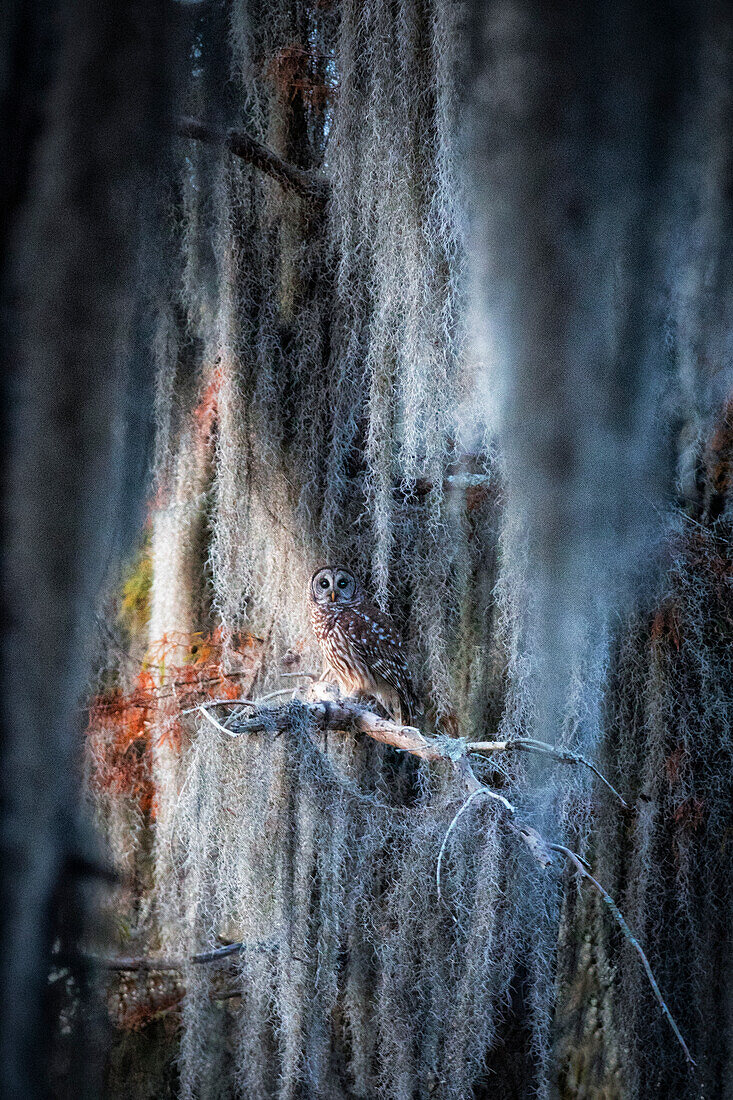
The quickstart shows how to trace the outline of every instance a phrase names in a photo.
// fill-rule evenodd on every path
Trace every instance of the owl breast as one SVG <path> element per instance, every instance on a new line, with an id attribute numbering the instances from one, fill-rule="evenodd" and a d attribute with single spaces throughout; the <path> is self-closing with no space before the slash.
<path id="1" fill-rule="evenodd" d="M 313 628 L 326 662 L 347 694 L 361 691 L 372 692 L 376 691 L 377 685 L 363 654 L 354 646 L 359 634 L 354 631 L 353 614 L 342 608 L 337 609 L 312 603 L 310 609 Z"/>
<path id="2" fill-rule="evenodd" d="M 359 605 L 335 606 L 310 602 L 311 621 L 326 664 L 347 694 L 365 693 L 377 697 L 400 722 L 404 713 L 408 717 L 415 701 L 402 643 L 390 620 L 375 608 L 362 600 Z"/>

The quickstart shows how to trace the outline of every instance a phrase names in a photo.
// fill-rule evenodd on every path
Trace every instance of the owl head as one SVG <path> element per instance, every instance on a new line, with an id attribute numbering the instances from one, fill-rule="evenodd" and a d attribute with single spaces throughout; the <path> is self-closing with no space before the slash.
<path id="1" fill-rule="evenodd" d="M 355 576 L 349 569 L 340 566 L 319 568 L 313 575 L 311 579 L 310 590 L 311 597 L 316 603 L 324 605 L 334 604 L 349 604 L 362 595 L 362 588 Z"/>

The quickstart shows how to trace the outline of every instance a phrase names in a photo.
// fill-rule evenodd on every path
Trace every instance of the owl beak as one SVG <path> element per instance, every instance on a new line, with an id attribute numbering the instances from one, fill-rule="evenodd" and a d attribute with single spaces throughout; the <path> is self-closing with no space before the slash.
<path id="1" fill-rule="evenodd" d="M 332 589 L 331 596 L 331 600 L 332 602 L 335 601 L 335 590 Z"/>

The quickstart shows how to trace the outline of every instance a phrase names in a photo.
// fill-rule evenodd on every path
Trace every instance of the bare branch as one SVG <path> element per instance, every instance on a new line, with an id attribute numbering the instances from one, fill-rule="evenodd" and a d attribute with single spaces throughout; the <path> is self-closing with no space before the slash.
<path id="1" fill-rule="evenodd" d="M 233 154 L 253 165 L 287 188 L 308 199 L 323 202 L 327 197 L 330 186 L 328 180 L 319 173 L 312 172 L 285 161 L 279 155 L 244 131 L 238 130 L 218 131 L 191 117 L 181 117 L 174 123 L 174 132 L 179 135 L 210 144 L 223 145 Z"/>
<path id="2" fill-rule="evenodd" d="M 505 741 L 473 742 L 468 744 L 468 751 L 484 753 L 503 752 L 515 750 L 541 754 L 549 756 L 561 762 L 579 764 L 586 767 L 594 773 L 597 777 L 614 795 L 624 807 L 628 808 L 625 800 L 593 763 L 581 755 L 565 749 L 560 749 L 547 743 L 538 740 L 527 738 L 513 738 Z"/>
<path id="3" fill-rule="evenodd" d="M 298 688 L 288 687 L 290 688 L 279 689 L 265 694 L 259 697 L 258 703 L 262 703 L 271 699 L 288 695 L 292 696 L 294 692 Z"/>
<path id="4" fill-rule="evenodd" d="M 279 950 L 276 943 L 260 943 L 248 944 L 241 941 L 204 952 L 195 954 L 186 959 L 177 959 L 157 958 L 153 956 L 122 956 L 115 958 L 106 958 L 93 955 L 85 956 L 88 961 L 111 971 L 182 971 L 188 963 L 205 964 L 219 961 L 236 954 L 251 952 L 266 952 Z"/>
<path id="5" fill-rule="evenodd" d="M 613 898 L 590 872 L 586 863 L 566 846 L 552 843 L 551 848 L 564 856 L 572 864 L 579 875 L 591 884 L 600 896 L 624 934 L 624 936 L 639 956 L 656 1000 L 667 1019 L 688 1061 L 692 1066 L 696 1065 L 677 1024 L 663 998 L 646 955 Z"/>
<path id="6" fill-rule="evenodd" d="M 258 705 L 255 701 L 241 698 L 231 699 L 225 698 L 205 700 L 204 704 L 199 704 L 181 711 L 181 715 L 188 715 L 197 712 L 202 705 L 209 707 L 226 705 L 227 706 L 235 707 L 248 705 L 254 707 Z"/>
<path id="7" fill-rule="evenodd" d="M 230 738 L 234 738 L 239 735 L 220 723 L 206 708 L 203 704 L 196 708 L 213 726 Z"/>
<path id="8" fill-rule="evenodd" d="M 330 729 L 354 730 L 362 732 L 376 740 L 415 755 L 430 762 L 440 759 L 452 759 L 455 750 L 447 751 L 452 746 L 461 746 L 460 756 L 470 752 L 488 753 L 514 751 L 532 752 L 550 756 L 560 762 L 578 764 L 589 768 L 626 808 L 627 803 L 594 764 L 584 757 L 565 749 L 558 749 L 547 743 L 527 738 L 485 742 L 466 742 L 456 738 L 444 738 L 426 739 L 416 727 L 399 725 L 374 713 L 362 705 L 345 699 L 334 701 L 300 702 L 302 706 L 307 707 L 317 724 Z M 266 725 L 256 713 L 236 725 L 237 732 L 246 733 L 261 732 Z M 283 708 L 284 729 L 288 724 L 287 708 Z M 267 712 L 271 720 L 275 710 Z"/>
<path id="9" fill-rule="evenodd" d="M 456 776 L 469 793 L 482 792 L 501 803 L 510 815 L 508 826 L 524 843 L 532 855 L 544 868 L 554 862 L 548 845 L 539 833 L 531 827 L 514 821 L 514 807 L 501 795 L 482 784 L 475 775 L 468 756 L 469 743 L 462 739 L 443 736 L 428 739 L 416 727 L 399 725 L 376 714 L 360 704 L 339 696 L 332 700 L 322 699 L 315 701 L 295 700 L 286 706 L 275 708 L 263 708 L 237 723 L 233 729 L 224 731 L 230 737 L 261 732 L 267 729 L 281 733 L 291 727 L 296 712 L 293 708 L 307 712 L 312 723 L 319 729 L 362 732 L 374 740 L 406 752 L 428 762 L 444 761 L 451 764 Z"/>
<path id="10" fill-rule="evenodd" d="M 442 896 L 441 881 L 442 864 L 448 841 L 451 834 L 460 818 L 469 807 L 472 801 L 479 796 L 486 795 L 491 795 L 495 798 L 501 800 L 505 806 L 513 810 L 507 800 L 485 788 L 478 787 L 470 793 L 461 806 L 450 823 L 443 838 L 436 863 L 436 883 L 438 899 L 443 904 L 447 905 Z M 457 924 L 457 919 L 452 912 L 451 917 Z"/>
<path id="11" fill-rule="evenodd" d="M 441 872 L 448 839 L 462 816 L 476 798 L 482 795 L 498 801 L 508 815 L 507 828 L 527 846 L 532 856 L 544 869 L 555 863 L 552 853 L 558 853 L 571 862 L 576 871 L 596 889 L 640 958 L 655 996 L 689 1062 L 695 1064 L 680 1031 L 663 998 L 646 956 L 614 900 L 593 876 L 586 861 L 567 847 L 549 842 L 533 827 L 517 820 L 514 806 L 503 796 L 482 784 L 473 771 L 469 757 L 470 752 L 500 752 L 515 749 L 549 755 L 563 762 L 582 764 L 590 768 L 625 805 L 624 801 L 593 764 L 577 754 L 531 739 L 519 739 L 500 742 L 468 742 L 460 738 L 438 737 L 428 739 L 415 727 L 399 725 L 372 712 L 360 704 L 339 697 L 335 700 L 299 701 L 277 708 L 263 708 L 239 722 L 235 731 L 223 730 L 230 737 L 269 729 L 284 731 L 293 723 L 294 707 L 304 708 L 315 725 L 322 729 L 359 731 L 380 742 L 410 753 L 428 762 L 447 761 L 451 763 L 456 777 L 467 788 L 468 795 L 447 828 L 438 856 L 436 874 L 438 897 L 442 903 Z"/>
<path id="12" fill-rule="evenodd" d="M 294 716 L 293 707 L 306 711 L 314 725 L 321 729 L 362 732 L 375 740 L 410 753 L 429 761 L 449 758 L 447 754 L 439 748 L 437 740 L 427 740 L 416 727 L 399 725 L 374 713 L 362 705 L 342 698 L 332 700 L 305 701 L 297 700 L 286 706 L 275 708 L 263 708 L 240 721 L 230 733 L 237 735 L 253 734 L 270 729 L 282 732 L 291 726 Z"/>

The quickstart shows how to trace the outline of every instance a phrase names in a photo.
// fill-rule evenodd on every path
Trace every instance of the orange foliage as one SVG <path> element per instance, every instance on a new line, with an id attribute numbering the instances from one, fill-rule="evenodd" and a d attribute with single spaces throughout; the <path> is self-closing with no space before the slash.
<path id="1" fill-rule="evenodd" d="M 184 995 L 183 990 L 174 988 L 153 991 L 143 990 L 132 996 L 118 995 L 117 1001 L 116 1024 L 121 1030 L 134 1032 L 141 1031 L 151 1023 L 174 1012 L 180 1005 Z"/>
<path id="2" fill-rule="evenodd" d="M 327 103 L 334 89 L 323 74 L 323 59 L 312 50 L 297 42 L 293 42 L 279 50 L 273 57 L 267 69 L 267 74 L 272 80 L 282 98 L 291 102 L 298 94 L 316 110 L 322 110 Z"/>
<path id="3" fill-rule="evenodd" d="M 708 519 L 715 520 L 722 512 L 733 488 L 733 396 L 724 405 L 704 454 L 704 466 L 706 483 L 705 500 L 705 512 Z"/>
<path id="4" fill-rule="evenodd" d="M 680 632 L 679 619 L 676 608 L 672 605 L 668 604 L 657 611 L 652 622 L 651 633 L 651 639 L 653 643 L 659 643 L 665 641 L 670 641 L 678 652 L 680 648 Z"/>
<path id="5" fill-rule="evenodd" d="M 196 439 L 198 445 L 206 451 L 215 433 L 218 417 L 218 411 L 219 395 L 223 379 L 223 365 L 218 363 L 207 372 L 205 384 L 198 402 L 193 412 L 197 427 Z"/>
<path id="6" fill-rule="evenodd" d="M 179 752 L 185 736 L 180 713 L 212 698 L 236 699 L 249 688 L 256 673 L 260 640 L 251 635 L 242 635 L 236 639 L 235 667 L 224 669 L 221 663 L 223 644 L 220 629 L 208 634 L 169 635 L 152 644 L 132 690 L 126 694 L 118 688 L 91 698 L 87 734 L 90 741 L 92 767 L 90 780 L 92 789 L 134 802 L 142 813 L 155 817 L 155 793 L 151 764 L 152 746 L 166 745 Z"/>

